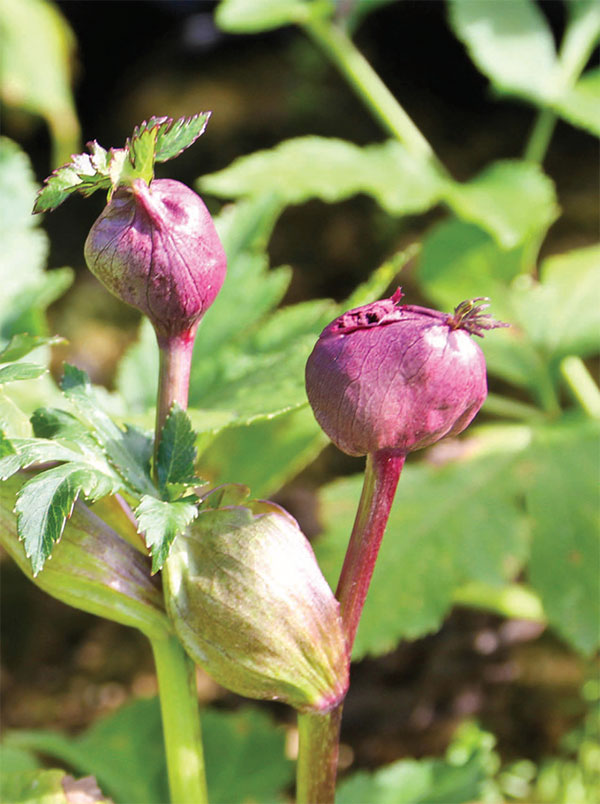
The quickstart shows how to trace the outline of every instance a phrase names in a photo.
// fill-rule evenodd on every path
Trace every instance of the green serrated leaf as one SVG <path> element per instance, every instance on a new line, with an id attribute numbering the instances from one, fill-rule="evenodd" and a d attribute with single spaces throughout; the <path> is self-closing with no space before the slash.
<path id="1" fill-rule="evenodd" d="M 31 422 L 34 434 L 39 439 L 56 439 L 61 438 L 77 442 L 82 439 L 91 437 L 88 431 L 85 427 L 77 418 L 70 413 L 61 409 L 49 408 L 37 408 L 31 416 Z"/>
<path id="2" fill-rule="evenodd" d="M 176 157 L 189 147 L 204 133 L 212 112 L 201 112 L 189 117 L 184 117 L 174 121 L 168 118 L 166 123 L 162 123 L 157 130 L 156 149 L 155 158 L 157 162 L 164 162 Z"/>
<path id="3" fill-rule="evenodd" d="M 284 141 L 274 148 L 236 159 L 228 168 L 201 178 L 200 184 L 204 191 L 227 197 L 241 197 L 272 193 L 284 204 L 299 204 L 311 198 L 318 198 L 329 203 L 341 200 L 362 192 L 372 195 L 384 209 L 392 214 L 423 212 L 438 203 L 443 189 L 443 179 L 427 159 L 416 157 L 395 141 L 361 147 L 340 139 L 309 136 Z"/>
<path id="4" fill-rule="evenodd" d="M 380 768 L 373 772 L 359 771 L 340 783 L 335 799 L 338 804 L 358 804 L 363 801 L 372 804 L 432 804 L 436 802 L 451 804 L 484 800 L 485 783 L 490 775 L 490 767 L 496 767 L 490 752 L 493 741 L 490 735 L 480 731 L 472 724 L 464 724 L 448 749 L 448 759 L 428 758 L 419 760 L 405 759 Z"/>
<path id="5" fill-rule="evenodd" d="M 155 573 L 161 569 L 168 556 L 170 547 L 176 537 L 185 531 L 198 514 L 198 509 L 196 503 L 184 499 L 171 502 L 161 500 L 149 495 L 144 495 L 135 511 L 135 515 L 138 522 L 138 532 L 143 534 L 146 544 L 152 555 L 152 572 Z"/>
<path id="6" fill-rule="evenodd" d="M 96 171 L 89 156 L 85 154 L 80 154 L 73 157 L 73 162 L 56 169 L 45 181 L 44 185 L 38 192 L 33 209 L 34 213 L 52 211 L 65 201 L 74 192 L 79 191 L 88 196 L 99 189 L 107 189 L 111 187 L 110 178 Z"/>
<path id="7" fill-rule="evenodd" d="M 131 184 L 134 179 L 140 178 L 149 184 L 153 179 L 155 161 L 163 162 L 175 157 L 192 144 L 204 132 L 210 113 L 200 113 L 191 117 L 181 118 L 175 122 L 170 118 L 159 118 L 153 117 L 136 127 L 124 148 L 111 148 L 108 152 L 95 141 L 88 143 L 89 154 L 84 153 L 72 155 L 70 162 L 55 170 L 45 181 L 35 200 L 34 212 L 52 211 L 76 191 L 88 196 L 99 189 L 113 190 L 121 184 Z"/>
<path id="8" fill-rule="evenodd" d="M 154 174 L 155 153 L 158 127 L 145 127 L 141 126 L 136 128 L 131 137 L 127 140 L 128 160 L 124 162 L 124 167 L 119 180 L 124 181 L 130 178 L 142 178 L 148 185 L 153 180 Z M 126 173 L 129 167 L 132 169 L 129 177 Z"/>
<path id="9" fill-rule="evenodd" d="M 0 458 L 0 479 L 5 480 L 17 471 L 37 463 L 82 461 L 83 457 L 82 453 L 68 447 L 55 440 L 36 438 L 15 438 L 10 439 L 14 451 Z"/>
<path id="10" fill-rule="evenodd" d="M 72 462 L 47 470 L 29 480 L 20 490 L 15 507 L 19 537 L 24 543 L 26 555 L 30 558 L 34 577 L 41 571 L 46 560 L 51 554 L 53 546 L 61 537 L 65 524 L 71 513 L 75 502 L 80 494 L 91 501 L 120 490 L 114 478 L 95 470 L 84 464 Z"/>
<path id="11" fill-rule="evenodd" d="M 5 745 L 14 750 L 38 752 L 72 768 L 79 774 L 93 774 L 103 790 L 117 802 L 153 804 L 164 804 L 169 798 L 159 702 L 157 698 L 140 698 L 97 720 L 82 734 L 73 736 L 54 731 L 14 730 L 5 736 Z M 234 712 L 206 709 L 203 714 L 203 728 L 209 797 L 212 804 L 243 804 L 250 799 L 262 802 L 274 802 L 293 779 L 293 764 L 285 757 L 285 732 L 275 727 L 268 714 L 247 706 Z M 268 755 L 269 761 L 266 765 L 260 764 Z M 130 739 L 133 732 L 137 739 Z"/>
<path id="12" fill-rule="evenodd" d="M 184 410 L 175 402 L 165 422 L 161 435 L 157 456 L 157 475 L 161 492 L 168 493 L 168 486 L 184 486 L 196 483 L 194 464 L 196 456 L 195 443 L 195 436 L 190 419 Z"/>
<path id="13" fill-rule="evenodd" d="M 88 375 L 74 366 L 65 363 L 61 387 L 68 400 L 74 405 L 79 418 L 87 424 L 99 445 L 105 450 L 108 460 L 125 481 L 138 493 L 154 493 L 154 487 L 147 472 L 147 467 L 140 464 L 128 448 L 125 434 L 98 405 Z"/>
<path id="14" fill-rule="evenodd" d="M 453 182 L 448 184 L 445 194 L 446 201 L 456 214 L 463 219 L 480 225 L 492 234 L 502 248 L 510 249 L 543 235 L 559 214 L 553 182 L 543 172 L 539 165 L 516 160 L 505 160 L 493 163 L 472 179 L 464 183 Z"/>
<path id="15" fill-rule="evenodd" d="M 36 348 L 46 345 L 54 345 L 65 342 L 65 339 L 59 336 L 45 337 L 38 335 L 30 335 L 26 333 L 21 333 L 13 335 L 9 342 L 4 348 L 0 350 L 0 363 L 6 363 L 18 360 L 24 357 Z"/>
<path id="16" fill-rule="evenodd" d="M 600 600 L 600 538 L 600 524 L 597 482 L 597 453 L 600 440 L 600 426 L 597 422 L 581 421 L 566 425 L 549 426 L 537 432 L 530 459 L 529 471 L 533 481 L 527 493 L 527 507 L 532 520 L 533 538 L 529 572 L 530 583 L 540 595 L 549 620 L 564 638 L 577 649 L 589 655 L 600 645 L 600 613 L 594 602 Z"/>
<path id="17" fill-rule="evenodd" d="M 0 367 L 0 384 L 23 380 L 28 380 L 38 378 L 49 370 L 45 366 L 29 363 L 12 363 L 9 365 Z"/>

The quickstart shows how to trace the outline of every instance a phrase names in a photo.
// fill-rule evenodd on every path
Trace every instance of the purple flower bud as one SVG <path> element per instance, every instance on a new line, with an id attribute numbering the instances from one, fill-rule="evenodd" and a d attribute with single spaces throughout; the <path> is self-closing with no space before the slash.
<path id="1" fill-rule="evenodd" d="M 503 325 L 481 312 L 487 305 L 475 304 L 482 299 L 464 302 L 450 315 L 426 308 L 398 304 L 402 295 L 400 289 L 391 297 L 344 313 L 324 329 L 305 367 L 308 398 L 318 423 L 335 444 L 347 454 L 358 456 L 385 450 L 396 450 L 404 454 L 430 445 L 446 436 L 456 435 L 466 428 L 479 410 L 487 395 L 486 368 L 483 353 L 470 335 L 483 335 L 483 330 Z"/>
<path id="2" fill-rule="evenodd" d="M 198 195 L 185 185 L 170 179 L 154 180 L 149 185 L 137 178 L 131 186 L 119 187 L 91 229 L 85 244 L 85 256 L 88 267 L 111 292 L 149 317 L 159 337 L 193 334 L 200 319 L 216 297 L 224 281 L 226 270 L 226 257 L 209 212 Z"/>

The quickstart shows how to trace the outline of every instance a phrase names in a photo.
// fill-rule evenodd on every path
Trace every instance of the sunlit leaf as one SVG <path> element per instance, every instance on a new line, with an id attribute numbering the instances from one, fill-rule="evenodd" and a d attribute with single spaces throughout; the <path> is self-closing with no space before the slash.
<path id="1" fill-rule="evenodd" d="M 47 372 L 47 367 L 29 363 L 23 363 L 19 362 L 4 366 L 0 366 L 0 384 L 23 380 L 35 379 Z"/>
<path id="2" fill-rule="evenodd" d="M 600 645 L 600 613 L 594 602 L 600 600 L 600 526 L 598 490 L 598 444 L 600 440 L 600 425 L 589 421 L 542 429 L 537 434 L 530 457 L 533 481 L 527 493 L 527 508 L 532 519 L 533 537 L 529 574 L 531 583 L 541 596 L 548 618 L 562 636 L 578 650 L 590 654 Z"/>
<path id="3" fill-rule="evenodd" d="M 195 441 L 195 435 L 188 415 L 175 403 L 168 415 L 161 434 L 157 457 L 157 472 L 160 490 L 164 491 L 170 486 L 188 485 L 195 482 L 194 462 L 196 453 L 194 445 Z"/>
<path id="4" fill-rule="evenodd" d="M 119 491 L 119 484 L 111 477 L 85 464 L 72 462 L 53 468 L 33 477 L 20 490 L 15 507 L 19 534 L 24 543 L 26 554 L 30 558 L 34 575 L 41 571 L 46 560 L 50 556 L 53 546 L 60 538 L 67 520 L 79 495 L 91 500 Z"/>
<path id="5" fill-rule="evenodd" d="M 425 158 L 417 158 L 395 141 L 361 147 L 340 139 L 309 136 L 284 141 L 274 148 L 238 158 L 225 169 L 202 178 L 201 186 L 205 191 L 228 197 L 235 197 L 273 193 L 285 204 L 298 204 L 314 197 L 330 203 L 342 200 L 362 192 L 372 195 L 384 209 L 393 214 L 424 211 L 437 203 L 442 193 L 443 181 L 433 165 Z"/>
<path id="6" fill-rule="evenodd" d="M 492 234 L 503 248 L 510 249 L 545 232 L 559 214 L 553 182 L 546 176 L 538 165 L 512 160 L 494 162 L 478 175 L 464 183 L 452 183 L 447 185 L 446 200 L 455 213 L 463 219 L 480 225 Z"/>
<path id="7" fill-rule="evenodd" d="M 21 359 L 29 354 L 35 349 L 45 345 L 54 345 L 60 343 L 64 343 L 64 339 L 59 336 L 45 337 L 37 335 L 30 335 L 25 333 L 21 333 L 13 336 L 8 344 L 0 350 L 0 363 L 6 363 Z"/>
<path id="8" fill-rule="evenodd" d="M 161 569 L 168 555 L 170 547 L 176 536 L 184 532 L 198 514 L 197 506 L 193 502 L 189 502 L 184 499 L 171 502 L 161 500 L 149 495 L 144 495 L 135 511 L 135 515 L 138 521 L 138 530 L 144 537 L 146 545 L 150 550 L 152 555 L 152 572 L 154 573 Z"/>
<path id="9" fill-rule="evenodd" d="M 79 418 L 87 425 L 101 447 L 106 451 L 106 455 L 117 471 L 137 492 L 153 494 L 154 489 L 146 467 L 138 462 L 128 447 L 125 434 L 99 405 L 88 377 L 86 373 L 71 365 L 65 364 L 61 387 L 66 397 L 75 407 Z"/>
<path id="10" fill-rule="evenodd" d="M 5 744 L 10 747 L 39 752 L 68 765 L 80 774 L 94 774 L 103 790 L 118 804 L 164 804 L 169 798 L 159 702 L 155 698 L 136 700 L 99 720 L 84 734 L 74 737 L 51 731 L 13 731 L 6 736 Z M 215 804 L 244 804 L 251 798 L 256 801 L 275 801 L 283 789 L 292 782 L 294 765 L 285 757 L 285 732 L 275 727 L 269 715 L 249 707 L 233 712 L 204 709 L 202 720 L 209 798 Z M 269 757 L 268 765 L 264 764 L 264 757 Z"/>
<path id="11" fill-rule="evenodd" d="M 554 105 L 554 109 L 564 118 L 574 125 L 584 128 L 596 136 L 600 136 L 600 68 L 587 71 L 574 86 L 565 91 L 558 102 Z"/>
<path id="12" fill-rule="evenodd" d="M 531 0 L 511 0 L 509 8 L 505 3 L 489 2 L 485 0 L 449 0 L 449 20 L 454 33 L 466 46 L 473 62 L 492 82 L 497 89 L 545 102 L 553 97 L 555 89 L 554 81 L 557 64 L 553 34 L 539 6 Z"/>
<path id="13" fill-rule="evenodd" d="M 256 33 L 305 20 L 309 13 L 309 3 L 305 0 L 221 0 L 215 15 L 215 21 L 222 30 L 234 33 Z"/>

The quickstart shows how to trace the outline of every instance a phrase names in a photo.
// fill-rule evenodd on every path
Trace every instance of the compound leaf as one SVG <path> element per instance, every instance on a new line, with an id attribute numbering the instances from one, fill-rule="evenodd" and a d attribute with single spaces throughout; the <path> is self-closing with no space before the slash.
<path id="1" fill-rule="evenodd" d="M 161 569 L 167 558 L 171 544 L 176 536 L 184 532 L 199 513 L 195 502 L 183 499 L 172 502 L 160 500 L 150 495 L 144 495 L 135 512 L 138 523 L 138 532 L 144 535 L 145 541 L 152 554 L 152 572 L 154 573 Z"/>
<path id="2" fill-rule="evenodd" d="M 125 434 L 101 408 L 95 398 L 92 386 L 86 373 L 74 366 L 65 363 L 61 387 L 66 397 L 74 406 L 79 417 L 89 428 L 98 443 L 105 451 L 110 462 L 127 483 L 131 485 L 137 493 L 153 493 L 154 489 L 148 473 L 147 466 L 140 464 L 128 447 Z"/>
<path id="3" fill-rule="evenodd" d="M 176 157 L 195 142 L 205 131 L 211 112 L 202 112 L 189 117 L 176 120 L 169 120 L 158 127 L 155 150 L 155 161 L 164 162 Z"/>
<path id="4" fill-rule="evenodd" d="M 60 539 L 66 522 L 71 514 L 75 502 L 80 494 L 92 501 L 108 494 L 115 493 L 119 488 L 119 484 L 111 477 L 83 463 L 72 462 L 48 470 L 32 478 L 20 490 L 15 508 L 19 535 L 24 543 L 26 555 L 30 558 L 34 576 L 40 572 L 51 553 L 53 545 Z"/>

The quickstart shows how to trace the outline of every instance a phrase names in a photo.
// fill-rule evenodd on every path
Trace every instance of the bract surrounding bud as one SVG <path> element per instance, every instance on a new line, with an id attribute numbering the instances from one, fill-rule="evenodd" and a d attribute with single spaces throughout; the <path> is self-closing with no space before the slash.
<path id="1" fill-rule="evenodd" d="M 54 547 L 51 558 L 46 563 L 42 572 L 34 577 L 23 543 L 19 540 L 15 515 L 13 511 L 18 490 L 28 477 L 18 474 L 0 483 L 0 542 L 22 570 L 37 586 L 56 599 L 87 612 L 139 629 L 150 638 L 164 638 L 170 631 L 160 588 L 150 577 L 150 560 L 125 541 L 84 504 L 78 501 L 59 541 Z"/>
<path id="2" fill-rule="evenodd" d="M 120 186 L 91 229 L 85 244 L 85 256 L 88 267 L 114 295 L 146 314 L 153 324 L 159 338 L 193 333 L 202 316 L 215 299 L 224 281 L 226 270 L 226 257 L 209 212 L 198 195 L 182 183 L 168 179 L 152 180 L 149 186 L 141 179 L 135 179 L 131 186 Z"/>
<path id="3" fill-rule="evenodd" d="M 335 706 L 345 695 L 348 684 L 348 657 L 339 614 L 339 606 L 321 573 L 309 543 L 292 517 L 272 502 L 253 501 L 245 505 L 202 511 L 187 535 L 176 537 L 163 572 L 167 608 L 177 635 L 191 657 L 222 685 L 246 697 L 284 701 L 302 711 L 324 712 Z"/>
<path id="4" fill-rule="evenodd" d="M 466 428 L 479 410 L 487 394 L 486 369 L 483 353 L 470 335 L 482 335 L 483 330 L 503 325 L 481 312 L 487 305 L 476 304 L 479 299 L 460 304 L 452 315 L 416 306 L 398 304 L 402 295 L 399 289 L 392 297 L 346 312 L 324 329 L 309 358 L 306 368 L 306 385 L 309 402 L 322 429 L 340 449 L 350 455 L 359 456 L 386 449 L 406 453 L 428 446 L 446 436 L 456 435 Z"/>

